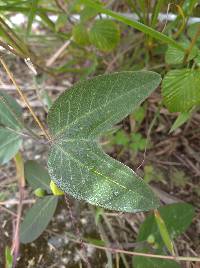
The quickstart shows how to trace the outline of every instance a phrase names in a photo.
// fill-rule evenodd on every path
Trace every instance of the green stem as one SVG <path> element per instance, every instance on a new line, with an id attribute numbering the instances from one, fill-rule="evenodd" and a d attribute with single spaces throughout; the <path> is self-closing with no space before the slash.
<path id="1" fill-rule="evenodd" d="M 162 255 L 146 253 L 130 251 L 108 247 L 97 245 L 92 243 L 84 242 L 82 243 L 87 246 L 94 247 L 94 248 L 106 251 L 110 251 L 112 254 L 121 253 L 126 254 L 130 256 L 139 256 L 151 258 L 161 259 L 165 259 L 178 261 L 193 262 L 200 262 L 200 257 L 193 257 L 187 256 L 189 257 L 181 256 Z M 80 245 L 81 241 L 75 239 L 75 235 L 74 238 L 70 238 L 70 240 Z"/>
<path id="2" fill-rule="evenodd" d="M 134 5 L 136 4 L 131 0 L 126 0 L 126 1 L 130 7 L 131 11 L 136 13 L 136 14 L 140 20 L 141 22 L 143 19 L 139 11 L 138 12 L 138 8 Z"/>
<path id="3" fill-rule="evenodd" d="M 83 243 L 86 245 L 87 245 L 100 249 L 110 251 L 113 253 L 121 253 L 126 254 L 132 256 L 140 256 L 153 258 L 160 259 L 165 259 L 179 261 L 199 262 L 200 262 L 200 257 L 193 257 L 175 256 L 171 256 L 163 255 L 151 254 L 138 252 L 134 252 L 118 249 L 116 249 L 100 246 L 88 243 Z"/>
<path id="4" fill-rule="evenodd" d="M 197 40 L 200 35 L 200 26 L 199 26 L 197 31 L 193 38 L 192 39 L 190 45 L 188 49 L 186 49 L 184 58 L 183 63 L 186 63 L 191 52 L 193 48 L 196 43 Z"/>
<path id="5" fill-rule="evenodd" d="M 151 25 L 152 28 L 155 28 L 157 21 L 159 13 L 163 4 L 164 0 L 158 0 L 153 11 Z"/>

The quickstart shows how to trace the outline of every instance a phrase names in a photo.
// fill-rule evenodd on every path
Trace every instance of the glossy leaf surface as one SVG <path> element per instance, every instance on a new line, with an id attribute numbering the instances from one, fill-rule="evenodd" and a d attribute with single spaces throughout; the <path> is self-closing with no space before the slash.
<path id="1" fill-rule="evenodd" d="M 48 117 L 48 123 L 53 143 L 49 153 L 48 166 L 50 177 L 62 190 L 76 198 L 85 200 L 92 204 L 115 210 L 133 212 L 152 209 L 158 206 L 157 199 L 149 188 L 142 179 L 137 176 L 131 169 L 107 155 L 103 151 L 98 143 L 99 136 L 104 133 L 135 109 L 160 83 L 160 76 L 152 72 L 124 72 L 105 75 L 96 77 L 90 80 L 79 82 L 69 90 L 64 92 L 55 102 L 49 112 Z"/>

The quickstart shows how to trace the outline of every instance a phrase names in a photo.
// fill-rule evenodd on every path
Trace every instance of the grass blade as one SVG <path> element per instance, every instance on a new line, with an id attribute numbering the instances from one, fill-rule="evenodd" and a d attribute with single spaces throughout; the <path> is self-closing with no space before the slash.
<path id="1" fill-rule="evenodd" d="M 180 50 L 184 51 L 184 48 L 177 42 L 171 38 L 159 32 L 148 26 L 141 23 L 128 18 L 111 10 L 105 8 L 91 0 L 82 0 L 83 3 L 94 8 L 95 9 L 104 14 L 106 14 L 116 19 L 117 20 L 122 22 L 154 38 L 164 43 L 170 44 Z"/>
<path id="2" fill-rule="evenodd" d="M 35 17 L 37 11 L 37 7 L 39 2 L 39 0 L 32 0 L 31 3 L 31 7 L 30 12 L 28 18 L 27 34 L 27 36 L 28 36 L 31 30 L 33 21 Z"/>
<path id="3" fill-rule="evenodd" d="M 155 209 L 154 213 L 155 219 L 162 238 L 165 245 L 169 251 L 173 255 L 175 254 L 172 240 L 171 239 L 165 223 L 160 214 L 157 209 L 156 211 Z"/>

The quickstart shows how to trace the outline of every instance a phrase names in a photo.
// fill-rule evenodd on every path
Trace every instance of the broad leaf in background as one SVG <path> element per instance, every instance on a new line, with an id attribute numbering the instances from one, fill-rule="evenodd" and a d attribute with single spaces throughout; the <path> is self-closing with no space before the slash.
<path id="1" fill-rule="evenodd" d="M 48 168 L 51 179 L 65 192 L 78 199 L 83 199 L 94 205 L 101 206 L 110 209 L 122 211 L 133 212 L 153 209 L 159 205 L 157 199 L 144 181 L 140 178 L 128 167 L 106 155 L 98 143 L 99 137 L 117 123 L 139 106 L 159 84 L 161 80 L 160 75 L 152 72 L 123 72 L 106 75 L 98 76 L 90 80 L 79 82 L 69 90 L 65 91 L 55 102 L 51 108 L 48 115 L 48 124 L 52 139 L 52 144 L 49 155 L 48 164 Z"/>
<path id="2" fill-rule="evenodd" d="M 80 13 L 80 19 L 82 23 L 83 23 L 94 17 L 98 14 L 98 11 L 97 10 L 92 8 L 93 7 L 85 6 L 81 12 Z"/>
<path id="3" fill-rule="evenodd" d="M 182 69 L 180 70 L 172 70 L 167 73 L 164 78 L 162 84 L 162 93 L 164 100 L 165 105 L 166 105 L 170 112 L 187 112 L 194 106 L 200 104 L 200 70 Z"/>
<path id="4" fill-rule="evenodd" d="M 86 26 L 85 26 L 81 23 L 77 24 L 73 27 L 72 33 L 74 41 L 78 44 L 82 46 L 88 45 L 90 43 L 89 38 L 89 37 Z"/>
<path id="5" fill-rule="evenodd" d="M 178 203 L 174 204 L 167 205 L 158 209 L 161 216 L 165 223 L 167 229 L 171 238 L 174 239 L 186 230 L 191 223 L 194 216 L 194 208 L 190 205 L 186 203 Z M 137 242 L 143 241 L 147 241 L 150 235 L 155 238 L 155 242 L 156 248 L 153 249 L 154 254 L 166 254 L 166 250 L 164 250 L 165 246 L 164 244 L 158 228 L 156 222 L 154 215 L 148 216 L 144 222 L 140 225 L 139 233 L 137 238 Z M 134 257 L 134 262 L 135 268 L 142 267 L 147 267 L 149 268 L 158 267 L 160 268 L 168 266 L 158 266 L 159 261 L 155 260 L 151 258 L 145 258 L 136 256 L 138 257 Z M 142 248 L 138 249 L 138 251 L 143 252 L 149 252 L 149 246 L 151 245 L 147 245 Z M 167 260 L 164 262 L 168 263 L 169 267 L 181 267 L 174 262 L 174 266 L 170 266 Z M 151 267 L 149 263 L 151 263 Z"/>
<path id="6" fill-rule="evenodd" d="M 181 268 L 180 264 L 172 260 L 159 259 L 143 257 L 134 257 L 133 260 L 133 268 Z"/>
<path id="7" fill-rule="evenodd" d="M 2 127 L 0 127 L 0 164 L 5 164 L 15 156 L 22 144 L 22 140 L 21 137 L 14 132 Z"/>
<path id="8" fill-rule="evenodd" d="M 107 15 L 112 17 L 119 21 L 123 22 L 123 23 L 132 27 L 154 38 L 163 42 L 171 45 L 183 51 L 184 51 L 184 49 L 177 41 L 170 37 L 158 31 L 157 31 L 150 27 L 146 25 L 120 14 L 109 9 L 105 8 L 101 5 L 93 0 L 83 0 L 79 1 L 81 2 L 85 5 L 86 5 L 95 9 L 100 13 L 107 14 Z M 142 3 L 142 1 L 139 2 Z"/>
<path id="9" fill-rule="evenodd" d="M 37 201 L 28 211 L 21 225 L 20 230 L 20 241 L 23 243 L 29 243 L 33 241 L 39 237 L 46 228 L 53 216 L 57 206 L 58 198 L 59 197 L 53 196 L 47 196 L 45 197 L 37 200 Z"/>
<path id="10" fill-rule="evenodd" d="M 4 164 L 8 162 L 18 151 L 22 143 L 22 139 L 20 133 L 20 132 L 23 127 L 23 126 L 20 120 L 20 115 L 21 117 L 22 112 L 21 108 L 17 102 L 10 96 L 1 91 L 0 92 L 0 164 Z"/>
<path id="11" fill-rule="evenodd" d="M 21 122 L 20 119 L 22 112 L 21 108 L 17 102 L 16 103 L 15 99 L 5 93 L 1 91 L 0 92 L 0 124 L 8 127 L 15 130 L 19 130 L 23 127 Z"/>
<path id="12" fill-rule="evenodd" d="M 49 176 L 48 172 L 45 168 L 35 161 L 31 160 L 30 160 L 26 162 L 24 167 L 25 171 L 25 178 L 28 182 L 28 183 L 32 188 L 34 190 L 41 188 L 49 192 L 51 192 L 50 189 L 50 182 L 51 180 Z"/>
<path id="13" fill-rule="evenodd" d="M 118 26 L 114 21 L 107 19 L 102 19 L 100 20 L 96 20 L 91 28 L 89 32 L 89 38 L 91 43 L 97 48 L 103 51 L 110 51 L 114 49 L 118 44 L 120 39 L 120 32 Z"/>
<path id="14" fill-rule="evenodd" d="M 167 64 L 182 64 L 185 56 L 185 52 L 180 50 L 175 47 L 169 45 L 165 55 L 165 60 Z M 188 58 L 188 60 L 192 60 L 196 56 L 198 52 L 198 48 L 194 46 Z M 186 50 L 190 45 L 190 43 L 189 42 L 186 42 L 182 43 L 182 45 Z"/>
<path id="15" fill-rule="evenodd" d="M 169 233 L 173 240 L 175 238 L 185 231 L 191 223 L 194 216 L 194 209 L 192 205 L 185 203 L 174 203 L 176 204 L 172 204 L 161 207 L 158 210 L 161 216 L 165 223 Z M 156 242 L 163 245 L 159 230 L 158 230 L 154 215 L 153 214 L 149 216 L 148 216 L 140 227 L 139 233 L 137 239 L 137 241 L 144 241 L 147 239 L 150 234 L 153 234 Z"/>
<path id="16" fill-rule="evenodd" d="M 174 122 L 169 132 L 170 133 L 174 131 L 185 123 L 191 116 L 191 112 L 183 112 L 185 113 L 180 113 Z"/>
<path id="17" fill-rule="evenodd" d="M 198 51 L 198 53 L 196 57 L 195 56 L 194 61 L 199 68 L 200 64 L 200 51 Z"/>
<path id="18" fill-rule="evenodd" d="M 199 27 L 200 27 L 200 23 L 198 23 L 200 22 L 189 25 L 188 30 L 187 28 L 187 33 L 191 40 L 192 40 L 197 32 Z M 197 44 L 198 46 L 200 43 L 200 38 L 198 35 Z"/>

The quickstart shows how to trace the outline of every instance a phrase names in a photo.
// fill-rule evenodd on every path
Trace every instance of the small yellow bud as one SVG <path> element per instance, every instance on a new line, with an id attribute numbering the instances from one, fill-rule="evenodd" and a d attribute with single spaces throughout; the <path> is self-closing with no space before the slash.
<path id="1" fill-rule="evenodd" d="M 38 197 L 44 197 L 46 193 L 46 191 L 45 190 L 41 188 L 37 188 L 34 192 L 34 194 Z"/>
<path id="2" fill-rule="evenodd" d="M 64 195 L 64 192 L 57 187 L 55 183 L 51 180 L 50 185 L 51 190 L 53 194 L 54 195 L 58 196 L 59 195 Z"/>
<path id="3" fill-rule="evenodd" d="M 150 234 L 147 239 L 147 242 L 150 244 L 154 244 L 155 242 L 155 238 L 153 234 Z"/>

